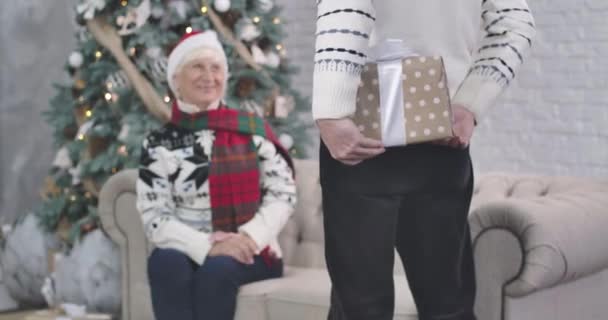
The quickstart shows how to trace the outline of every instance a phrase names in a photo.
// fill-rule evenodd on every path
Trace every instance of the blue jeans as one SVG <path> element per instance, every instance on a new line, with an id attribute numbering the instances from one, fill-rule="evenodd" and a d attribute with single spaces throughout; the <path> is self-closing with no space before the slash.
<path id="1" fill-rule="evenodd" d="M 248 283 L 282 276 L 283 270 L 282 261 L 277 260 L 269 267 L 260 256 L 256 256 L 254 265 L 245 265 L 228 256 L 218 256 L 208 257 L 202 266 L 196 265 L 188 256 L 177 250 L 156 248 L 148 259 L 148 274 L 151 291 L 154 314 L 157 320 L 232 320 L 234 316 L 238 291 L 240 286 Z"/>

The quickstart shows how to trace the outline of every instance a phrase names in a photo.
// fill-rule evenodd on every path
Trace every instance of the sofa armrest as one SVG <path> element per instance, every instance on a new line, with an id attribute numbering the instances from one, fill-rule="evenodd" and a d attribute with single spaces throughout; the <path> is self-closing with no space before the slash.
<path id="1" fill-rule="evenodd" d="M 469 219 L 477 260 L 489 260 L 481 253 L 500 255 L 504 252 L 513 257 L 513 241 L 497 241 L 493 248 L 482 250 L 485 234 L 493 230 L 501 230 L 510 234 L 505 239 L 516 239 L 520 252 L 521 259 L 511 259 L 511 267 L 503 266 L 504 269 L 518 270 L 504 288 L 506 294 L 514 297 L 526 295 L 541 289 L 547 288 L 597 272 L 608 267 L 608 242 L 605 235 L 608 228 L 608 194 L 606 188 L 584 188 L 541 196 L 514 198 L 493 201 L 479 206 L 471 213 Z"/>
<path id="2" fill-rule="evenodd" d="M 147 277 L 147 258 L 150 248 L 144 233 L 140 215 L 135 206 L 136 200 L 136 191 L 135 186 L 137 178 L 137 170 L 123 170 L 109 178 L 102 188 L 99 198 L 99 216 L 103 229 L 114 242 L 119 246 L 122 260 L 122 319 L 135 320 L 153 319 L 150 302 L 150 295 Z"/>

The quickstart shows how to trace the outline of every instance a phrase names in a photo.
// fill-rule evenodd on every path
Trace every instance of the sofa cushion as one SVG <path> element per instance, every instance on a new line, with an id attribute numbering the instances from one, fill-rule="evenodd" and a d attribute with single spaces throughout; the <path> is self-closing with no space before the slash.
<path id="1" fill-rule="evenodd" d="M 329 308 L 330 294 L 330 280 L 326 270 L 322 269 L 288 267 L 283 278 L 254 283 L 242 287 L 240 293 L 236 319 L 257 319 L 258 314 L 263 313 L 261 305 L 265 305 L 266 319 L 275 320 L 282 320 L 286 319 L 295 320 L 325 319 Z M 395 275 L 396 302 L 395 319 L 404 320 L 417 320 L 417 314 L 405 276 Z M 245 312 L 240 310 L 247 310 L 248 317 L 240 317 Z"/>

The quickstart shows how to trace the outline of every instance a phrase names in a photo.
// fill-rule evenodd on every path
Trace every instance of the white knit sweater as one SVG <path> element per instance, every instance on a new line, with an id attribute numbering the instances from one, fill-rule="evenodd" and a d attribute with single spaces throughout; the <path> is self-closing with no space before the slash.
<path id="1" fill-rule="evenodd" d="M 210 130 L 193 131 L 170 124 L 150 133 L 143 142 L 139 173 L 139 178 L 136 184 L 137 194 L 136 206 L 141 215 L 144 230 L 149 241 L 157 247 L 174 249 L 183 252 L 199 265 L 203 264 L 211 247 L 210 236 L 213 231 L 208 176 L 215 135 L 214 131 Z M 249 221 L 239 227 L 239 231 L 248 234 L 261 250 L 268 246 L 279 257 L 283 256 L 278 241 L 278 236 L 294 210 L 296 201 L 296 187 L 289 164 L 280 154 L 272 142 L 260 136 L 254 135 L 252 139 L 258 154 L 260 173 L 261 203 L 254 217 Z"/>
<path id="2" fill-rule="evenodd" d="M 316 47 L 313 94 L 313 115 L 315 119 L 341 118 L 354 114 L 356 93 L 362 67 L 368 60 L 369 48 L 385 39 L 401 39 L 412 49 L 422 55 L 441 55 L 445 61 L 452 102 L 466 107 L 474 113 L 478 121 L 514 78 L 530 47 L 535 34 L 534 21 L 525 0 L 377 0 L 318 0 Z"/>

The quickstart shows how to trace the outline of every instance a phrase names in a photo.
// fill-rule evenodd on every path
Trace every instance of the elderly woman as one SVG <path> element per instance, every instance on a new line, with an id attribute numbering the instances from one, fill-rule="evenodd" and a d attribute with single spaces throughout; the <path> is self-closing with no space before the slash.
<path id="1" fill-rule="evenodd" d="M 207 31 L 202 33 L 193 32 L 180 41 L 169 57 L 167 72 L 168 82 L 175 98 L 170 122 L 144 139 L 137 188 L 137 208 L 141 213 L 146 236 L 156 246 L 148 261 L 148 272 L 154 312 L 157 320 L 233 320 L 239 285 L 282 276 L 283 266 L 277 237 L 293 211 L 296 199 L 291 159 L 275 138 L 268 125 L 254 115 L 225 107 L 222 100 L 226 87 L 228 72 L 227 59 L 215 33 Z"/>

